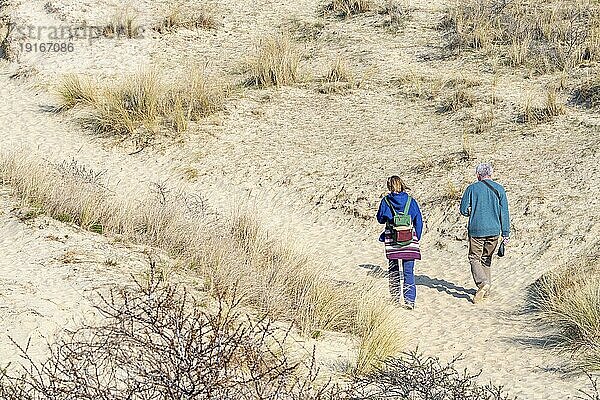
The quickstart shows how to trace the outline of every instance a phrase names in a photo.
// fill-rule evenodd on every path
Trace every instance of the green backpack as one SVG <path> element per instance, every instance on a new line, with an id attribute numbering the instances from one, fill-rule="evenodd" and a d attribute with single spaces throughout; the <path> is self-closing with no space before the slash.
<path id="1" fill-rule="evenodd" d="M 411 244 L 413 240 L 413 225 L 411 216 L 409 215 L 409 211 L 412 199 L 409 195 L 403 213 L 398 213 L 394 208 L 386 195 L 384 200 L 392 212 L 393 217 L 393 221 L 387 224 L 388 228 L 391 232 L 393 241 L 396 245 L 403 246 Z"/>

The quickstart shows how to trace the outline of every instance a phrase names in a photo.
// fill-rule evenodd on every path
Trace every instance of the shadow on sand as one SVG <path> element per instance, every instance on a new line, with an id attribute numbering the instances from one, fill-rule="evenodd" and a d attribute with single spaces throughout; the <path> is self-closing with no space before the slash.
<path id="1" fill-rule="evenodd" d="M 388 273 L 387 269 L 385 269 L 378 265 L 370 264 L 360 264 L 359 267 L 362 268 L 369 270 L 366 275 L 376 278 L 386 278 L 388 277 Z"/>
<path id="2" fill-rule="evenodd" d="M 467 289 L 442 279 L 432 278 L 425 275 L 415 275 L 415 281 L 417 286 L 425 286 L 436 290 L 439 292 L 443 292 L 458 299 L 463 299 L 472 302 L 472 297 L 476 294 L 476 289 Z M 358 267 L 369 270 L 366 275 L 377 278 L 388 278 L 388 271 L 379 265 L 369 264 L 362 264 Z"/>
<path id="3" fill-rule="evenodd" d="M 425 286 L 450 295 L 458 299 L 464 299 L 472 303 L 472 298 L 476 292 L 474 289 L 467 289 L 442 279 L 432 278 L 425 275 L 415 275 L 416 286 Z"/>

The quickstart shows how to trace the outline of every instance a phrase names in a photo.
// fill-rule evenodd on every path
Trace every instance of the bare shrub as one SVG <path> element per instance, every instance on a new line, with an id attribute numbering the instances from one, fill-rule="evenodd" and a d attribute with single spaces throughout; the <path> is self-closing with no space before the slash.
<path id="1" fill-rule="evenodd" d="M 156 29 L 162 33 L 175 31 L 180 28 L 193 29 L 217 29 L 219 24 L 214 10 L 206 5 L 201 5 L 191 2 L 172 2 L 168 4 L 165 15 L 160 24 Z"/>
<path id="2" fill-rule="evenodd" d="M 480 1 L 471 0 L 464 2 L 459 2 L 448 11 L 439 28 L 443 30 L 449 49 L 486 49 L 491 48 L 500 49 L 510 66 L 526 65 L 541 73 L 545 73 L 599 60 L 600 19 L 598 18 L 600 7 L 597 3 L 588 1 L 540 3 L 528 0 L 509 1 L 505 0 L 492 0 Z"/>
<path id="3" fill-rule="evenodd" d="M 128 8 L 118 9 L 113 16 L 106 26 L 105 25 L 102 31 L 103 35 L 112 38 L 118 37 L 117 38 L 123 37 L 128 38 L 138 38 L 142 31 L 137 19 L 136 14 Z"/>
<path id="4" fill-rule="evenodd" d="M 588 376 L 590 380 L 591 386 L 591 391 L 588 392 L 587 390 L 581 390 L 581 391 L 584 396 L 585 397 L 581 397 L 582 400 L 600 400 L 600 386 L 597 379 L 592 376 L 592 375 L 588 373 Z"/>
<path id="5" fill-rule="evenodd" d="M 572 99 L 575 104 L 581 105 L 588 108 L 600 108 L 600 76 L 597 75 L 586 80 L 580 84 L 573 94 Z"/>
<path id="6" fill-rule="evenodd" d="M 85 184 L 95 185 L 102 188 L 106 188 L 104 181 L 104 177 L 106 173 L 106 170 L 97 171 L 79 162 L 74 158 L 69 161 L 65 160 L 59 163 L 52 164 L 58 172 L 68 179 L 78 180 Z"/>
<path id="7" fill-rule="evenodd" d="M 344 18 L 350 17 L 350 16 L 366 12 L 371 11 L 375 9 L 375 3 L 371 0 L 332 0 L 332 2 L 328 4 L 324 7 L 324 13 L 331 13 L 339 17 Z"/>
<path id="8" fill-rule="evenodd" d="M 401 358 L 394 358 L 387 361 L 383 367 L 379 368 L 367 376 L 357 378 L 355 390 L 359 398 L 370 399 L 397 398 L 401 399 L 472 400 L 506 400 L 510 399 L 509 395 L 505 394 L 503 388 L 491 385 L 480 386 L 475 380 L 480 374 L 470 374 L 466 371 L 459 371 L 455 364 L 461 358 L 456 358 L 447 364 L 442 364 L 438 358 L 426 357 L 416 352 L 404 354 Z"/>
<path id="9" fill-rule="evenodd" d="M 250 75 L 246 84 L 259 86 L 263 87 L 288 85 L 296 82 L 299 77 L 299 67 L 300 57 L 298 51 L 288 36 L 284 34 L 277 34 L 277 35 L 264 38 L 261 40 L 257 48 L 257 54 L 248 62 L 247 69 Z"/>
<path id="10" fill-rule="evenodd" d="M 568 267 L 560 268 L 545 275 L 536 282 L 532 289 L 531 303 L 539 313 L 541 321 L 554 328 L 558 335 L 555 339 L 559 349 L 571 351 L 575 354 L 574 360 L 580 366 L 590 370 L 600 370 L 600 265 L 594 255 L 589 257 L 577 260 Z"/>
<path id="11" fill-rule="evenodd" d="M 49 347 L 50 356 L 45 362 L 37 363 L 27 356 L 26 349 L 21 348 L 25 359 L 22 375 L 14 377 L 5 373 L 0 383 L 0 394 L 10 394 L 12 399 L 184 399 L 281 399 L 313 400 L 342 398 L 340 389 L 328 383 L 318 384 L 314 357 L 308 357 L 308 361 L 294 361 L 287 357 L 287 332 L 276 328 L 266 319 L 256 321 L 237 312 L 236 304 L 228 305 L 219 302 L 215 311 L 206 311 L 184 290 L 172 285 L 163 284 L 152 274 L 147 284 L 137 282 L 135 287 L 111 292 L 97 308 L 102 318 L 96 325 L 85 327 L 68 334 Z"/>
<path id="12" fill-rule="evenodd" d="M 538 106 L 533 104 L 531 98 L 528 98 L 525 104 L 523 105 L 521 114 L 517 115 L 517 122 L 524 123 L 537 123 L 548 122 L 553 118 L 563 114 L 566 112 L 563 104 L 559 103 L 558 95 L 555 89 L 550 89 L 547 93 L 544 105 Z"/>

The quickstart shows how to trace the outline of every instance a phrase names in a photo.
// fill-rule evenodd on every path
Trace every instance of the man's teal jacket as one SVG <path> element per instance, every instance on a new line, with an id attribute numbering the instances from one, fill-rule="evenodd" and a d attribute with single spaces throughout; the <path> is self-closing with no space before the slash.
<path id="1" fill-rule="evenodd" d="M 509 237 L 510 233 L 510 222 L 507 196 L 504 187 L 490 179 L 485 180 L 498 191 L 500 197 L 482 181 L 475 182 L 467 187 L 462 197 L 460 208 L 460 213 L 465 216 L 469 216 L 468 231 L 470 237 L 484 237 L 497 236 L 500 234 L 504 237 Z"/>

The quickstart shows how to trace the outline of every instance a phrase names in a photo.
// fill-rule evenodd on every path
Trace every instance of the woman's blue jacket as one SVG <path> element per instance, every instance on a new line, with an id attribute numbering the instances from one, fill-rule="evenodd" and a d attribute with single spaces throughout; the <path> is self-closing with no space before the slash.
<path id="1" fill-rule="evenodd" d="M 408 211 L 409 215 L 411 215 L 417 239 L 420 240 L 422 235 L 423 225 L 422 215 L 417 201 L 413 198 Z M 409 195 L 405 192 L 392 192 L 386 196 L 398 214 L 399 213 L 403 212 Z M 393 221 L 393 214 L 386 202 L 382 198 L 377 215 L 377 219 L 380 224 L 384 224 Z M 383 232 L 378 240 L 382 242 L 384 241 L 384 235 Z"/>

